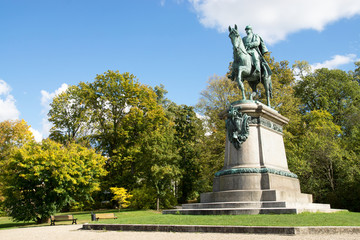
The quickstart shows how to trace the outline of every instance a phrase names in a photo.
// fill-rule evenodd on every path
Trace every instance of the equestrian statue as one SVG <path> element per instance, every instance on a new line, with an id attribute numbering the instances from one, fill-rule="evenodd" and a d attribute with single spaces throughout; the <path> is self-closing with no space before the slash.
<path id="1" fill-rule="evenodd" d="M 270 106 L 270 98 L 272 98 L 272 90 L 271 75 L 272 73 L 268 64 L 263 56 L 268 51 L 262 39 L 259 35 L 252 33 L 252 26 L 247 26 L 245 29 L 247 36 L 241 38 L 236 24 L 234 28 L 229 27 L 229 34 L 233 47 L 233 60 L 230 79 L 237 82 L 241 91 L 243 100 L 246 100 L 245 91 L 243 81 L 247 80 L 253 92 L 250 96 L 251 101 L 256 94 L 256 87 L 258 83 L 262 83 L 265 89 L 266 93 L 267 105 Z"/>

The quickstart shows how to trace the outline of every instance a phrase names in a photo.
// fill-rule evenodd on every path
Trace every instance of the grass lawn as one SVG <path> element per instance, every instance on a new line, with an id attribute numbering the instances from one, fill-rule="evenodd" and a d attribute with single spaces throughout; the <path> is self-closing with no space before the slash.
<path id="1" fill-rule="evenodd" d="M 91 217 L 90 212 L 84 212 L 62 213 L 63 214 L 73 214 L 78 220 L 78 224 L 91 223 L 124 224 L 158 224 L 181 225 L 226 225 L 249 226 L 360 226 L 360 213 L 350 212 L 326 213 L 304 213 L 300 214 L 266 215 L 208 215 L 204 216 L 188 215 L 163 215 L 158 212 L 149 210 L 147 211 L 138 211 L 124 210 L 120 212 L 108 210 L 100 212 L 114 212 L 119 219 L 106 219 L 95 222 L 91 222 Z M 48 226 L 51 224 L 35 224 L 34 222 L 24 223 L 17 223 L 6 217 L 0 217 L 0 229 L 8 228 L 21 227 Z M 71 222 L 60 222 L 56 225 L 71 224 Z"/>

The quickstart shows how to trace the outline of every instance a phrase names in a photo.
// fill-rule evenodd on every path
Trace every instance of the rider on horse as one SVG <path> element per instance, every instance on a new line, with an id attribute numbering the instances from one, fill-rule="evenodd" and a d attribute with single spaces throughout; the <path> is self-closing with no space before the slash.
<path id="1" fill-rule="evenodd" d="M 267 70 L 269 75 L 271 75 L 270 68 L 268 64 L 263 57 L 264 54 L 268 51 L 262 39 L 259 35 L 252 33 L 252 28 L 249 24 L 245 29 L 247 36 L 243 37 L 243 42 L 246 48 L 246 50 L 252 57 L 253 62 L 255 69 L 255 74 L 259 74 L 261 71 L 261 65 Z"/>
<path id="2" fill-rule="evenodd" d="M 270 106 L 270 99 L 272 95 L 271 70 L 263 55 L 267 50 L 260 36 L 253 34 L 250 26 L 246 27 L 247 36 L 242 39 L 238 31 L 236 23 L 234 28 L 229 26 L 229 36 L 231 40 L 233 47 L 233 56 L 234 60 L 232 64 L 231 74 L 229 76 L 233 81 L 237 82 L 241 92 L 243 100 L 246 100 L 244 83 L 243 85 L 244 80 L 247 80 L 253 92 L 250 96 L 250 100 L 253 100 L 253 98 L 256 94 L 256 87 L 258 83 L 262 83 L 264 87 L 267 101 L 267 105 Z"/>

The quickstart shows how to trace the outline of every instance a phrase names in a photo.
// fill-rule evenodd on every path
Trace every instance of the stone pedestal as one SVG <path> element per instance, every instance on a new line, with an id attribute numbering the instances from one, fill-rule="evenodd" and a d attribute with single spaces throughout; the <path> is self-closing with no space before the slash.
<path id="1" fill-rule="evenodd" d="M 336 210 L 331 209 L 329 204 L 316 204 L 312 203 L 312 195 L 301 193 L 299 181 L 296 175 L 290 172 L 288 168 L 282 132 L 283 126 L 287 124 L 289 120 L 274 110 L 260 103 L 249 101 L 241 101 L 231 104 L 235 108 L 239 108 L 242 114 L 246 113 L 249 117 L 249 135 L 245 142 L 242 143 L 238 149 L 227 139 L 225 149 L 225 157 L 223 169 L 215 174 L 213 188 L 213 192 L 200 194 L 200 203 L 192 204 L 184 204 L 181 209 L 164 211 L 163 214 L 171 214 L 175 213 L 186 214 L 236 214 L 297 213 L 308 211 L 314 212 L 318 211 L 325 212 L 331 212 Z M 222 119 L 227 117 L 227 110 L 221 115 Z"/>

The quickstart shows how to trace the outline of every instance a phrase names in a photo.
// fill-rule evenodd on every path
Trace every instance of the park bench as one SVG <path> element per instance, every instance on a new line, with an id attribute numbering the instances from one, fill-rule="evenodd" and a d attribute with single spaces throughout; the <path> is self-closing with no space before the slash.
<path id="1" fill-rule="evenodd" d="M 72 221 L 72 224 L 77 224 L 77 219 L 72 215 L 59 215 L 57 216 L 51 216 L 50 219 L 51 221 L 51 225 L 55 225 L 55 222 L 64 221 Z"/>
<path id="2" fill-rule="evenodd" d="M 99 214 L 95 214 L 95 218 L 97 222 L 99 219 L 117 219 L 117 216 L 116 218 L 115 213 L 97 213 Z"/>

